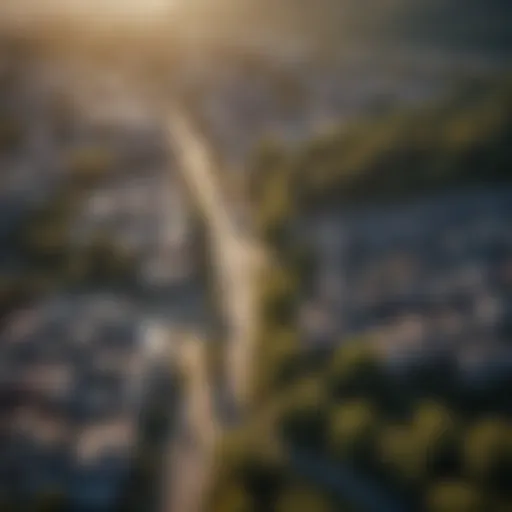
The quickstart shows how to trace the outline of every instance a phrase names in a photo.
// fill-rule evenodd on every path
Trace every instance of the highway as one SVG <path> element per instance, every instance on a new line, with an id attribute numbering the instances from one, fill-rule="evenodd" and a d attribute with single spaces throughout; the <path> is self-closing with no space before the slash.
<path id="1" fill-rule="evenodd" d="M 241 417 L 248 397 L 256 329 L 255 279 L 260 261 L 257 245 L 250 241 L 248 235 L 239 233 L 234 222 L 235 212 L 230 212 L 222 193 L 208 145 L 185 112 L 174 106 L 170 111 L 165 125 L 171 152 L 177 155 L 179 168 L 190 192 L 191 199 L 202 214 L 208 232 L 210 255 L 216 274 L 217 295 L 221 303 L 226 329 L 224 343 L 224 375 L 226 386 L 224 393 L 228 398 L 230 410 L 235 412 L 235 416 Z M 195 337 L 183 342 L 178 350 L 177 362 L 185 376 L 186 383 L 182 409 L 179 413 L 179 426 L 178 433 L 170 444 L 166 472 L 170 485 L 164 485 L 163 512 L 198 512 L 202 510 L 213 468 L 214 450 L 217 438 L 226 419 L 215 406 L 215 396 L 219 391 L 208 378 L 204 343 Z"/>
<path id="2" fill-rule="evenodd" d="M 211 259 L 217 274 L 218 297 L 221 302 L 227 328 L 226 337 L 225 368 L 228 395 L 232 398 L 235 408 L 242 411 L 247 402 L 251 375 L 251 365 L 256 329 L 255 279 L 258 273 L 258 265 L 262 262 L 261 251 L 248 233 L 240 233 L 234 221 L 236 215 L 236 211 L 229 211 L 227 202 L 222 196 L 221 186 L 210 156 L 207 143 L 184 112 L 175 107 L 169 116 L 167 128 L 170 143 L 178 154 L 180 169 L 196 204 L 202 213 L 209 232 Z"/>

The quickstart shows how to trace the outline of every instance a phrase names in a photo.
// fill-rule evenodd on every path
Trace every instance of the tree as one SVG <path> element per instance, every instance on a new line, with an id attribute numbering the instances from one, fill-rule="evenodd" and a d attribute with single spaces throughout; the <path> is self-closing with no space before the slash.
<path id="1" fill-rule="evenodd" d="M 446 481 L 434 485 L 428 492 L 426 498 L 426 510 L 429 512 L 480 512 L 485 509 L 485 503 L 484 498 L 480 492 L 466 482 L 462 481 Z"/>
<path id="2" fill-rule="evenodd" d="M 333 133 L 317 137 L 287 156 L 287 165 L 273 167 L 273 173 L 286 175 L 286 189 L 294 198 L 295 207 L 309 208 L 323 206 L 327 203 L 344 204 L 372 201 L 391 201 L 453 186 L 454 184 L 481 181 L 510 180 L 510 174 L 512 129 L 510 122 L 510 80 L 505 79 L 461 101 L 462 93 L 435 106 L 392 113 L 377 118 L 369 117 L 348 127 L 341 127 Z M 275 183 L 280 180 L 274 176 Z"/>
<path id="3" fill-rule="evenodd" d="M 417 480 L 417 464 L 414 457 L 414 439 L 410 428 L 404 425 L 391 424 L 384 427 L 379 436 L 377 443 L 377 455 L 380 464 L 384 472 L 397 485 L 404 488 L 410 488 Z"/>
<path id="4" fill-rule="evenodd" d="M 457 386 L 457 363 L 454 354 L 444 353 L 425 358 L 412 365 L 408 370 L 407 376 L 408 380 L 416 393 L 428 396 L 432 398 L 443 397 L 443 399 L 452 402 L 456 401 L 459 390 Z"/>
<path id="5" fill-rule="evenodd" d="M 213 503 L 224 502 L 227 498 L 223 497 L 225 488 L 229 490 L 229 495 L 233 494 L 232 483 L 236 483 L 236 488 L 242 488 L 247 495 L 251 497 L 251 506 L 255 506 L 254 510 L 267 510 L 274 499 L 277 491 L 281 487 L 284 474 L 279 451 L 273 442 L 271 433 L 262 429 L 257 425 L 250 425 L 245 428 L 239 428 L 229 432 L 221 441 L 217 447 L 216 459 L 220 462 L 215 477 L 215 485 L 213 489 L 212 499 Z"/>
<path id="6" fill-rule="evenodd" d="M 295 279 L 293 274 L 282 268 L 274 267 L 267 273 L 259 291 L 259 313 L 261 319 L 258 346 L 257 345 L 253 387 L 254 391 L 254 398 L 257 402 L 269 397 L 276 387 L 293 376 L 298 346 L 298 334 L 292 326 L 298 299 Z"/>
<path id="7" fill-rule="evenodd" d="M 464 439 L 464 468 L 467 474 L 478 482 L 492 485 L 507 491 L 512 473 L 512 430 L 504 420 L 490 418 L 478 422 L 469 429 Z"/>
<path id="8" fill-rule="evenodd" d="M 238 482 L 232 482 L 227 486 L 217 491 L 212 508 L 213 512 L 256 512 L 256 508 L 251 494 Z"/>
<path id="9" fill-rule="evenodd" d="M 293 486 L 284 490 L 279 496 L 275 508 L 275 512 L 334 512 L 336 509 L 328 497 L 317 491 L 301 486 Z"/>
<path id="10" fill-rule="evenodd" d="M 459 432 L 456 421 L 452 412 L 438 404 L 430 402 L 425 402 L 417 406 L 410 425 L 398 424 L 392 424 L 385 427 L 379 437 L 378 451 L 383 470 L 389 470 L 391 478 L 400 485 L 408 489 L 420 489 L 431 476 L 452 476 L 459 471 Z"/>
<path id="11" fill-rule="evenodd" d="M 459 468 L 459 442 L 460 437 L 457 420 L 453 411 L 435 402 L 427 401 L 420 404 L 415 411 L 412 424 L 413 446 L 412 445 L 417 476 L 423 479 L 433 475 L 445 476 L 454 474 Z"/>
<path id="12" fill-rule="evenodd" d="M 270 269 L 261 285 L 260 298 L 262 310 L 263 320 L 267 325 L 287 325 L 292 318 L 297 306 L 297 280 L 294 274 L 286 269 L 277 267 L 273 269 Z"/>
<path id="13" fill-rule="evenodd" d="M 280 418 L 280 430 L 285 440 L 297 444 L 300 448 L 309 447 L 318 448 L 322 447 L 324 440 L 324 434 L 327 417 L 327 412 L 326 395 L 321 382 L 313 377 L 306 377 L 295 386 L 288 399 L 288 402 L 284 408 Z"/>
<path id="14" fill-rule="evenodd" d="M 342 460 L 350 460 L 361 467 L 368 468 L 373 461 L 375 454 L 375 447 L 376 437 L 380 429 L 379 418 L 372 404 L 366 401 L 359 400 L 343 404 L 335 407 L 330 416 L 328 439 L 330 452 Z"/>
<path id="15" fill-rule="evenodd" d="M 298 372 L 299 352 L 298 333 L 293 329 L 281 327 L 274 330 L 270 329 L 268 334 L 263 333 L 261 337 L 265 338 L 260 345 L 260 352 L 261 362 L 260 369 L 258 379 L 260 386 L 264 386 L 265 396 L 270 396 L 271 392 L 281 388 L 292 380 Z"/>
<path id="16" fill-rule="evenodd" d="M 274 184 L 272 181 L 273 175 L 281 173 L 286 158 L 286 154 L 281 144 L 275 138 L 267 138 L 260 141 L 257 147 L 253 150 L 253 154 L 249 158 L 250 163 L 249 178 L 249 191 L 252 200 L 257 207 L 261 207 L 270 190 Z"/>
<path id="17" fill-rule="evenodd" d="M 290 186 L 290 176 L 285 154 L 273 143 L 263 146 L 267 149 L 261 151 L 253 169 L 251 184 L 251 191 L 256 208 L 255 222 L 256 228 L 261 238 L 273 247 L 280 249 L 289 245 L 290 233 L 290 222 L 295 209 L 295 202 Z"/>
<path id="18" fill-rule="evenodd" d="M 310 288 L 314 285 L 315 271 L 317 266 L 312 248 L 301 245 L 303 246 L 298 246 L 289 252 L 289 257 L 291 264 L 301 283 L 301 288 Z"/>
<path id="19" fill-rule="evenodd" d="M 343 398 L 352 398 L 356 397 L 373 398 L 378 398 L 379 394 L 387 387 L 387 379 L 384 374 L 382 366 L 374 349 L 367 344 L 365 340 L 355 340 L 350 343 L 342 346 L 338 348 L 333 357 L 328 372 L 328 377 L 331 390 L 336 397 Z"/>

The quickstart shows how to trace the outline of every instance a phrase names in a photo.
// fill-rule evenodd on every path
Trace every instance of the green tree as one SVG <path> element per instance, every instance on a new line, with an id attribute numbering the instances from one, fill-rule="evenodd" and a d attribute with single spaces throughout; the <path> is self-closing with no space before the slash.
<path id="1" fill-rule="evenodd" d="M 301 486 L 292 486 L 292 487 L 285 489 L 278 498 L 274 512 L 334 512 L 336 509 L 331 501 L 328 497 L 317 491 Z"/>
<path id="2" fill-rule="evenodd" d="M 328 371 L 328 378 L 331 390 L 336 397 L 343 398 L 352 398 L 358 396 L 368 398 L 378 398 L 380 393 L 387 388 L 388 383 L 378 356 L 372 347 L 367 344 L 365 340 L 354 340 L 348 344 L 344 345 L 337 349 L 331 361 Z"/>
<path id="3" fill-rule="evenodd" d="M 268 510 L 275 499 L 276 494 L 282 484 L 284 476 L 284 471 L 277 448 L 272 441 L 272 433 L 258 429 L 248 428 L 241 431 L 229 433 L 218 453 L 220 464 L 216 477 L 217 486 L 221 493 L 224 488 L 230 489 L 233 482 L 237 482 L 236 486 L 243 488 L 247 495 L 251 497 L 251 505 L 256 510 Z M 218 493 L 214 492 L 214 503 L 219 499 Z"/>
<path id="4" fill-rule="evenodd" d="M 495 486 L 504 490 L 508 490 L 512 473 L 512 429 L 504 420 L 490 418 L 481 421 L 469 428 L 464 440 L 464 468 L 467 474 L 478 482 Z"/>
<path id="5" fill-rule="evenodd" d="M 373 461 L 375 454 L 376 439 L 381 427 L 378 415 L 371 403 L 367 401 L 358 400 L 337 405 L 331 413 L 328 432 L 328 436 L 330 452 L 342 460 L 350 460 L 362 467 L 369 468 Z"/>
<path id="6" fill-rule="evenodd" d="M 284 406 L 279 422 L 280 426 L 280 430 L 285 439 L 303 447 L 321 448 L 324 442 L 326 422 L 327 420 L 327 397 L 322 382 L 313 377 L 306 377 L 299 382 L 290 393 L 287 404 Z"/>
<path id="7" fill-rule="evenodd" d="M 240 483 L 232 482 L 230 484 L 218 491 L 213 503 L 212 512 L 256 512 L 255 504 L 252 496 Z"/>
<path id="8" fill-rule="evenodd" d="M 449 187 L 455 184 L 510 179 L 509 169 L 512 158 L 510 143 L 512 139 L 512 127 L 510 123 L 511 101 L 510 80 L 505 78 L 493 86 L 484 88 L 462 101 L 463 94 L 456 95 L 436 105 L 397 112 L 377 118 L 369 118 L 315 138 L 287 157 L 288 165 L 274 170 L 274 174 L 281 172 L 287 176 L 287 191 L 293 191 L 295 207 L 308 208 L 342 201 L 346 204 L 371 201 L 391 201 Z"/>
<path id="9" fill-rule="evenodd" d="M 288 255 L 291 265 L 300 282 L 301 291 L 304 289 L 309 289 L 314 285 L 315 271 L 317 266 L 314 253 L 312 249 L 303 245 L 302 246 L 298 245 L 291 250 Z"/>
<path id="10" fill-rule="evenodd" d="M 426 510 L 429 512 L 480 512 L 485 509 L 485 503 L 484 498 L 479 491 L 466 482 L 462 481 L 448 481 L 435 484 L 432 488 L 428 490 L 426 497 Z"/>
<path id="11" fill-rule="evenodd" d="M 286 154 L 282 145 L 274 138 L 267 137 L 259 142 L 253 151 L 249 158 L 250 165 L 249 174 L 249 191 L 253 204 L 258 208 L 262 207 L 263 203 L 269 192 L 274 184 L 272 180 L 278 174 L 282 174 L 286 158 Z"/>
<path id="12" fill-rule="evenodd" d="M 259 339 L 256 351 L 254 379 L 252 387 L 254 391 L 254 400 L 259 403 L 263 400 L 270 397 L 273 391 L 293 375 L 298 347 L 298 334 L 292 326 L 297 306 L 297 285 L 293 274 L 276 266 L 265 273 L 259 288 L 259 308 L 260 320 Z"/>
<path id="13" fill-rule="evenodd" d="M 384 427 L 380 433 L 377 443 L 377 456 L 382 467 L 383 472 L 397 485 L 404 488 L 409 488 L 416 483 L 418 476 L 417 464 L 414 451 L 415 447 L 415 442 L 411 428 L 405 425 L 392 424 Z"/>
<path id="14" fill-rule="evenodd" d="M 297 280 L 295 275 L 287 269 L 280 267 L 275 267 L 267 272 L 261 284 L 260 293 L 260 301 L 264 323 L 271 326 L 278 325 L 288 325 L 293 318 L 297 305 Z"/>
<path id="15" fill-rule="evenodd" d="M 416 474 L 423 479 L 433 475 L 452 475 L 459 469 L 460 433 L 457 419 L 453 411 L 435 402 L 427 401 L 418 405 L 415 411 L 412 424 L 413 449 Z"/>
<path id="16" fill-rule="evenodd" d="M 432 476 L 452 476 L 459 472 L 459 442 L 460 432 L 453 412 L 438 404 L 431 402 L 425 402 L 416 407 L 411 424 L 391 424 L 383 428 L 378 440 L 378 453 L 383 470 L 389 472 L 390 477 L 397 483 L 405 488 L 419 490 Z"/>
<path id="17" fill-rule="evenodd" d="M 298 374 L 299 368 L 299 357 L 298 333 L 293 329 L 281 327 L 274 330 L 269 329 L 268 338 L 260 347 L 262 360 L 261 366 L 260 385 L 265 387 L 265 395 L 268 396 L 275 390 L 281 389 L 285 385 L 290 382 Z"/>

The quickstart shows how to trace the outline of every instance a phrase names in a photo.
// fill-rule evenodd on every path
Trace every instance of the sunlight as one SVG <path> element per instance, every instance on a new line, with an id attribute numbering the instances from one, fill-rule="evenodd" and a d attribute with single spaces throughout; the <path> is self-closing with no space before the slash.
<path id="1" fill-rule="evenodd" d="M 172 13 L 178 0 L 2 0 L 0 7 L 0 15 L 3 20 L 13 23 L 38 22 L 72 19 L 81 23 L 117 24 L 129 22 L 135 24 L 145 23 L 149 21 L 158 21 L 161 17 Z"/>
<path id="2" fill-rule="evenodd" d="M 169 11 L 175 2 L 175 0 L 51 0 L 60 4 L 68 4 L 73 9 L 91 15 L 115 17 L 124 18 L 128 17 L 132 18 L 149 17 L 159 16 Z"/>

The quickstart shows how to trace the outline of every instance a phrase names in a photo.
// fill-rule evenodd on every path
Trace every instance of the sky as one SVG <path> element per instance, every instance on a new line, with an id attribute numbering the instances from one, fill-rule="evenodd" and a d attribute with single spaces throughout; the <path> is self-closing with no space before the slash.
<path id="1" fill-rule="evenodd" d="M 134 20 L 139 22 L 145 19 L 158 19 L 162 14 L 170 11 L 177 0 L 1 0 L 0 5 L 0 14 L 10 22 L 19 22 L 39 20 L 49 20 L 68 16 L 89 21 L 107 22 Z"/>
<path id="2" fill-rule="evenodd" d="M 154 25 L 162 26 L 166 32 L 189 35 L 210 42 L 216 40 L 242 41 L 249 38 L 266 41 L 270 47 L 281 47 L 286 41 L 315 46 L 327 51 L 349 48 L 357 44 L 380 48 L 387 43 L 401 50 L 434 48 L 443 53 L 457 52 L 482 53 L 493 56 L 498 53 L 512 54 L 512 35 L 508 21 L 512 15 L 512 2 L 508 0 L 464 0 L 464 10 L 458 0 L 174 0 L 0 0 L 0 21 L 9 26 L 27 23 L 30 29 L 45 22 L 71 20 L 80 27 L 99 26 L 108 30 L 117 26 L 146 30 Z"/>

